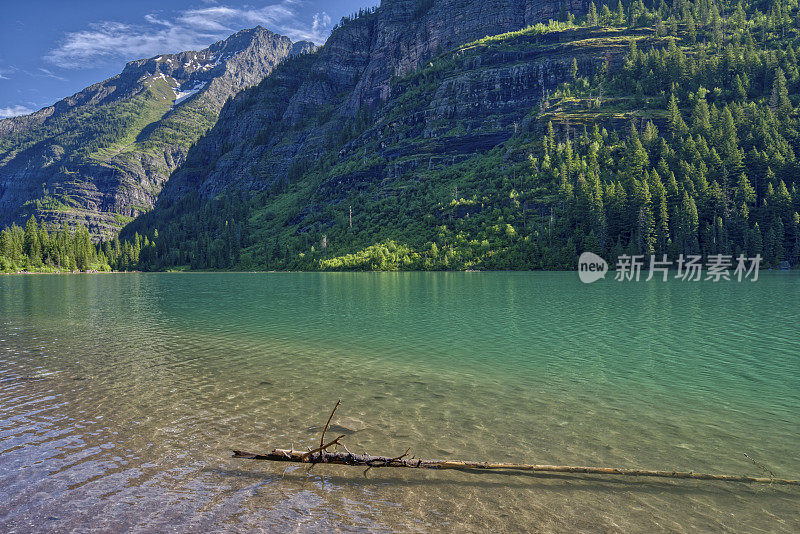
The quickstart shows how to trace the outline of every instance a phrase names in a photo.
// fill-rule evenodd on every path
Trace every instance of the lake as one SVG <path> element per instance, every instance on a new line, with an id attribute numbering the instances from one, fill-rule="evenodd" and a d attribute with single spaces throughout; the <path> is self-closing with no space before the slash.
<path id="1" fill-rule="evenodd" d="M 84 530 L 117 531 L 421 531 L 800 531 L 800 487 L 570 475 L 448 472 L 359 468 L 325 465 L 309 467 L 230 458 L 232 448 L 264 453 L 274 448 L 313 447 L 337 398 L 343 401 L 334 420 L 350 451 L 399 456 L 409 447 L 416 457 L 663 469 L 766 476 L 744 453 L 782 478 L 800 478 L 800 275 L 762 272 L 758 282 L 601 282 L 584 286 L 575 273 L 236 273 L 1 276 L 0 283 L 0 528 L 4 532 Z"/>

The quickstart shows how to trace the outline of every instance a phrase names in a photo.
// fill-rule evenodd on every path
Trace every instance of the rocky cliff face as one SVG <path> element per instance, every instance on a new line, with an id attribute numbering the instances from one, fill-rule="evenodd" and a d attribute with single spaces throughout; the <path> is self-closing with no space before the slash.
<path id="1" fill-rule="evenodd" d="M 110 235 L 132 217 L 152 207 L 167 178 L 184 160 L 191 145 L 215 123 L 225 101 L 243 89 L 257 84 L 288 56 L 314 51 L 313 43 L 292 43 L 288 38 L 260 27 L 240 32 L 203 50 L 164 55 L 129 63 L 119 75 L 84 90 L 34 114 L 0 121 L 0 226 L 22 221 L 32 214 L 49 222 L 78 221 L 88 225 L 95 235 Z"/>
<path id="2" fill-rule="evenodd" d="M 431 257 L 440 257 L 434 241 L 451 250 L 454 240 L 490 254 L 493 237 L 518 235 L 517 225 L 529 232 L 528 210 L 539 222 L 552 205 L 551 158 L 541 156 L 542 136 L 552 121 L 558 138 L 580 139 L 585 127 L 617 125 L 641 118 L 636 110 L 620 113 L 630 98 L 607 97 L 596 75 L 617 70 L 633 40 L 641 50 L 665 47 L 671 38 L 659 37 L 652 28 L 591 27 L 556 23 L 537 24 L 531 13 L 557 13 L 559 6 L 521 1 L 461 1 L 410 2 L 396 0 L 340 26 L 319 51 L 284 62 L 258 86 L 242 92 L 225 106 L 215 127 L 192 148 L 185 163 L 171 176 L 154 209 L 125 227 L 121 239 L 158 233 L 158 248 L 168 252 L 156 266 L 271 268 L 306 268 L 315 264 L 321 243 L 338 254 L 355 253 L 351 261 L 370 268 L 371 246 L 391 240 L 408 245 L 418 250 L 430 248 Z"/>
<path id="3" fill-rule="evenodd" d="M 562 3 L 540 0 L 386 0 L 375 11 L 343 24 L 314 55 L 296 60 L 279 69 L 259 86 L 241 95 L 225 108 L 215 129 L 195 147 L 186 163 L 174 176 L 163 195 L 166 204 L 192 191 L 208 199 L 228 187 L 247 190 L 262 190 L 288 180 L 290 174 L 310 165 L 331 150 L 343 149 L 342 158 L 349 148 L 334 146 L 347 122 L 366 112 L 379 125 L 396 100 L 403 98 L 404 87 L 394 83 L 426 66 L 434 58 L 484 36 L 519 30 L 533 24 L 557 18 L 562 9 Z M 541 67 L 492 72 L 487 61 L 483 81 L 451 81 L 443 90 L 452 93 L 448 99 L 437 104 L 445 117 L 455 112 L 472 114 L 477 121 L 489 108 L 480 108 L 483 95 L 507 106 L 530 109 L 542 96 L 543 82 L 551 86 L 568 74 L 568 65 Z M 501 86 L 514 85 L 515 98 L 507 100 L 488 86 L 491 76 Z M 563 9 L 578 15 L 584 13 L 589 2 L 568 0 Z M 487 146 L 500 141 L 503 135 L 484 139 Z M 466 143 L 463 150 L 473 151 L 477 148 Z M 415 116 L 429 111 L 418 109 Z"/>

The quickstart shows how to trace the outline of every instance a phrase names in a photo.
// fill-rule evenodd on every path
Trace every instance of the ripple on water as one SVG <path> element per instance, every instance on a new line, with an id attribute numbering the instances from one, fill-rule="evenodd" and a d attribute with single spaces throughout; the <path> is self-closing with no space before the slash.
<path id="1" fill-rule="evenodd" d="M 312 447 L 334 401 L 345 402 L 333 423 L 353 450 L 400 455 L 409 445 L 417 456 L 551 463 L 590 464 L 761 474 L 741 453 L 746 452 L 782 476 L 800 476 L 800 352 L 795 332 L 799 311 L 798 278 L 766 275 L 758 284 L 579 284 L 567 273 L 383 274 L 278 274 L 116 275 L 92 277 L 2 277 L 0 284 L 0 482 L 8 498 L 0 501 L 0 525 L 6 530 L 180 530 L 361 531 L 614 530 L 799 531 L 798 492 L 786 488 L 589 477 L 372 470 L 366 479 L 360 471 L 336 466 L 298 467 L 250 463 L 230 458 L 229 448 L 262 450 L 277 446 Z"/>

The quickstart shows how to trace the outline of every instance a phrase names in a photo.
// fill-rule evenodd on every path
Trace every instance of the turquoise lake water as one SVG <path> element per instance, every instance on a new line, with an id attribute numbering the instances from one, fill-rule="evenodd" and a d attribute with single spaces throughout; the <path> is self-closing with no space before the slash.
<path id="1" fill-rule="evenodd" d="M 313 446 L 337 398 L 343 400 L 335 421 L 351 451 L 398 456 L 409 447 L 417 457 L 687 470 L 764 476 L 744 452 L 782 478 L 800 478 L 800 274 L 762 272 L 758 282 L 660 282 L 580 284 L 576 273 L 282 273 L 49 275 L 0 277 L 0 511 L 0 530 L 7 531 L 310 531 L 675 531 L 800 532 L 800 488 L 706 482 L 372 469 L 365 478 L 361 469 L 336 466 L 296 467 L 230 458 L 230 448 L 256 452 Z"/>

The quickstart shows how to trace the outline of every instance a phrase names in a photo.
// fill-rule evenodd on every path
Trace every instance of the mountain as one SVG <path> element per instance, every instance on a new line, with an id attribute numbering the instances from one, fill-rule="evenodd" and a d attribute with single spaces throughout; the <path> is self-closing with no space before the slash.
<path id="1" fill-rule="evenodd" d="M 566 8 L 579 15 L 588 7 L 580 1 L 566 4 L 536 0 L 448 1 L 391 0 L 341 23 L 318 52 L 286 62 L 258 86 L 239 95 L 225 107 L 216 126 L 191 151 L 186 162 L 172 177 L 153 212 L 129 227 L 127 237 L 137 230 L 151 232 L 180 199 L 212 199 L 223 191 L 272 194 L 285 190 L 290 183 L 306 189 L 307 197 L 290 200 L 303 203 L 297 212 L 272 221 L 262 230 L 269 235 L 278 223 L 296 227 L 298 236 L 310 235 L 312 222 L 307 220 L 320 205 L 334 206 L 353 193 L 374 186 L 392 189 L 391 182 L 416 168 L 449 164 L 477 151 L 489 150 L 511 137 L 514 122 L 522 120 L 538 103 L 543 93 L 569 78 L 570 61 L 578 55 L 589 70 L 600 67 L 609 51 L 616 56 L 624 52 L 628 41 L 610 39 L 607 47 L 582 49 L 557 36 L 540 47 L 484 56 L 482 48 L 459 48 L 482 37 L 526 28 L 558 16 Z M 453 76 L 430 103 L 411 99 L 408 82 L 445 53 L 453 54 L 457 63 L 447 63 L 447 74 Z M 610 31 L 593 35 L 577 32 L 573 39 L 601 38 Z M 349 165 L 359 168 L 342 172 Z"/>
<path id="2" fill-rule="evenodd" d="M 213 195 L 229 185 L 248 190 L 260 190 L 287 179 L 291 170 L 315 160 L 332 146 L 331 137 L 341 137 L 344 123 L 368 112 L 385 109 L 402 96 L 402 88 L 392 86 L 393 82 L 416 71 L 436 56 L 479 38 L 517 30 L 554 18 L 565 8 L 578 15 L 587 8 L 583 2 L 562 3 L 538 0 L 447 1 L 415 0 L 387 0 L 377 9 L 364 11 L 353 20 L 344 19 L 317 54 L 296 60 L 269 78 L 259 87 L 240 96 L 224 111 L 221 122 L 194 151 L 194 155 L 177 175 L 169 191 L 172 196 L 195 190 L 203 196 Z M 540 77 L 547 85 L 555 86 L 558 77 L 567 75 L 568 64 L 559 71 L 559 61 L 542 56 L 535 64 L 525 68 L 524 78 L 508 89 L 518 96 L 493 94 L 496 105 L 529 109 L 541 96 Z M 457 114 L 480 120 L 472 110 L 492 88 L 472 92 L 448 95 L 450 101 L 440 103 L 430 120 L 458 121 Z M 484 63 L 477 71 L 493 74 L 503 84 L 507 71 L 491 71 L 491 65 Z M 505 131 L 511 120 L 506 117 L 507 124 L 498 123 L 495 129 Z M 428 110 L 415 110 L 417 117 L 430 114 Z"/>
<path id="3" fill-rule="evenodd" d="M 241 93 L 226 106 L 214 128 L 194 146 L 165 188 L 154 209 L 126 227 L 121 237 L 142 253 L 137 265 L 148 268 L 389 269 L 572 269 L 581 251 L 592 250 L 613 264 L 621 254 L 666 255 L 676 262 L 681 254 L 763 255 L 766 265 L 800 264 L 800 137 L 797 6 L 776 2 L 765 16 L 760 2 L 719 5 L 702 0 L 670 4 L 570 3 L 517 0 L 386 0 L 377 8 L 343 21 L 317 53 L 288 60 L 257 86 Z"/>
<path id="4" fill-rule="evenodd" d="M 128 63 L 120 74 L 30 115 L 0 121 L 0 226 L 23 221 L 32 215 L 49 223 L 78 222 L 88 226 L 94 235 L 111 235 L 138 214 L 151 208 L 167 178 L 184 160 L 188 150 L 201 135 L 214 125 L 226 100 L 243 89 L 257 84 L 288 56 L 314 50 L 311 42 L 292 43 L 288 38 L 259 27 L 239 32 L 203 50 L 161 55 Z"/>
<path id="5" fill-rule="evenodd" d="M 163 189 L 154 208 L 128 224 L 117 239 L 104 243 L 99 257 L 118 269 L 290 269 L 294 270 L 485 269 L 573 269 L 581 252 L 592 251 L 613 265 L 621 255 L 666 258 L 676 267 L 683 254 L 727 259 L 762 256 L 762 268 L 800 265 L 800 29 L 797 3 L 744 1 L 736 4 L 689 0 L 673 3 L 566 3 L 519 0 L 385 0 L 379 7 L 342 20 L 321 50 L 286 60 L 256 86 L 240 92 L 224 106 L 215 125 L 197 141 Z M 0 235 L 7 265 L 21 265 L 25 242 L 36 251 L 36 224 Z"/>

